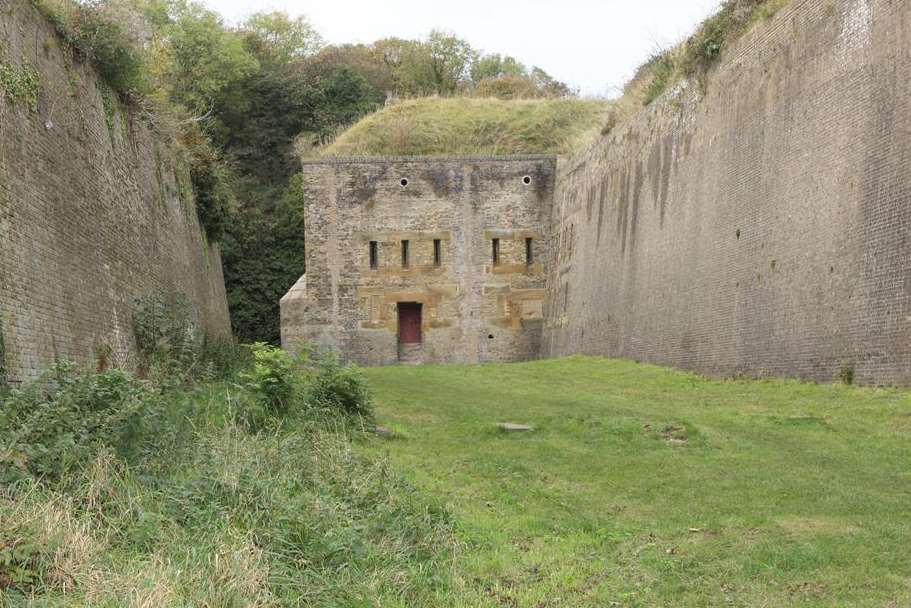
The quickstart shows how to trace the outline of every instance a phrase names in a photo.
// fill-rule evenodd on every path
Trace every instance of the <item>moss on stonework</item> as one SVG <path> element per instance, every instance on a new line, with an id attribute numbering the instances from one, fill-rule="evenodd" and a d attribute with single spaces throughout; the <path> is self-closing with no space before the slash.
<path id="1" fill-rule="evenodd" d="M 39 73 L 29 65 L 23 57 L 21 68 L 7 61 L 2 47 L 0 47 L 0 95 L 15 105 L 21 105 L 33 112 L 37 112 L 41 89 Z"/>

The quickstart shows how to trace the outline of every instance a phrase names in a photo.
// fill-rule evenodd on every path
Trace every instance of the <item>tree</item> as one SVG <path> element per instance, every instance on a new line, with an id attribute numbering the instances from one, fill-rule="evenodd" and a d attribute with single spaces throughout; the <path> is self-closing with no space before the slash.
<path id="1" fill-rule="evenodd" d="M 363 77 L 372 91 L 373 98 L 378 102 L 382 102 L 387 92 L 394 92 L 398 90 L 392 61 L 395 54 L 390 47 L 383 46 L 386 41 L 379 41 L 373 45 L 349 44 L 324 47 L 318 54 L 297 65 L 316 78 L 325 78 L 341 67 L 346 67 Z"/>
<path id="2" fill-rule="evenodd" d="M 433 86 L 436 93 L 445 95 L 457 92 L 469 79 L 471 67 L 475 60 L 477 55 L 468 42 L 442 31 L 433 30 L 423 45 L 428 56 Z"/>
<path id="3" fill-rule="evenodd" d="M 270 60 L 276 63 L 289 63 L 294 60 L 311 56 L 317 53 L 324 45 L 323 39 L 306 18 L 302 16 L 292 18 L 282 12 L 253 13 L 240 28 L 247 36 L 252 52 L 262 60 Z"/>
<path id="4" fill-rule="evenodd" d="M 480 83 L 482 80 L 506 77 L 527 77 L 528 73 L 527 68 L 512 56 L 503 56 L 499 54 L 488 54 L 480 57 L 475 61 L 471 67 L 471 78 L 474 83 Z"/>
<path id="5" fill-rule="evenodd" d="M 576 93 L 565 83 L 557 80 L 541 68 L 534 66 L 531 72 L 531 77 L 535 83 L 536 87 L 547 97 L 564 97 L 572 95 Z"/>
<path id="6" fill-rule="evenodd" d="M 245 46 L 243 38 L 237 33 L 226 28 L 221 18 L 215 13 L 196 3 L 175 2 L 171 5 L 167 22 L 161 25 L 153 45 L 150 69 L 157 83 L 159 95 L 199 116 L 209 114 L 216 106 L 219 98 L 229 85 L 256 72 L 259 68 L 259 63 Z"/>

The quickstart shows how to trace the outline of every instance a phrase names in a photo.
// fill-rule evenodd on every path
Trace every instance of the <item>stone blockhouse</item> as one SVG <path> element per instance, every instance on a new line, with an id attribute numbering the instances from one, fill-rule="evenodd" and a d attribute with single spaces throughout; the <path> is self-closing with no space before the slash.
<path id="1" fill-rule="evenodd" d="M 731 44 L 702 81 L 682 82 L 557 165 L 550 158 L 328 161 L 305 166 L 308 199 L 307 278 L 285 297 L 283 327 L 286 343 L 305 337 L 332 344 L 362 363 L 389 363 L 415 349 L 428 361 L 492 361 L 583 354 L 634 359 L 720 376 L 788 376 L 823 381 L 849 377 L 862 384 L 911 384 L 911 2 L 891 0 L 793 0 Z M 523 254 L 531 238 L 530 263 Z"/>
<path id="2" fill-rule="evenodd" d="M 304 162 L 306 262 L 306 274 L 282 300 L 282 341 L 287 348 L 306 340 L 339 349 L 347 358 L 367 366 L 402 362 L 473 362 L 527 360 L 540 352 L 546 259 L 550 258 L 550 223 L 556 159 L 546 156 L 496 158 L 329 159 Z"/>

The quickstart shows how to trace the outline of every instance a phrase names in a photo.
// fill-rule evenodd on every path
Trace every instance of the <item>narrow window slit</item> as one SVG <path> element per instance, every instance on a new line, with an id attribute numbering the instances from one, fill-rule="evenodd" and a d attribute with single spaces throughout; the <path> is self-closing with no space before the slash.
<path id="1" fill-rule="evenodd" d="M 401 260 L 403 268 L 408 268 L 410 263 L 409 256 L 409 240 L 401 240 Z"/>
<path id="2" fill-rule="evenodd" d="M 369 246 L 369 264 L 371 269 L 377 269 L 379 264 L 378 255 L 378 241 L 370 241 Z"/>
<path id="3" fill-rule="evenodd" d="M 526 265 L 531 266 L 534 260 L 533 243 L 533 238 L 525 238 L 525 249 Z"/>
<path id="4" fill-rule="evenodd" d="M 441 266 L 441 253 L 442 255 L 441 246 L 441 239 L 433 239 L 434 257 L 434 265 L 438 267 Z"/>
<path id="5" fill-rule="evenodd" d="M 495 237 L 492 241 L 492 261 L 494 265 L 498 265 L 500 261 L 500 239 Z"/>

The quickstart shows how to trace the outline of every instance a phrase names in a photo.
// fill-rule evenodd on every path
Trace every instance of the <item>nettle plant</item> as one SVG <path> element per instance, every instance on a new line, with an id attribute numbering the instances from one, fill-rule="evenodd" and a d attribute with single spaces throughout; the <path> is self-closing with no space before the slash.
<path id="1" fill-rule="evenodd" d="M 164 290 L 152 293 L 137 300 L 133 318 L 133 329 L 138 353 L 145 364 L 166 360 L 185 361 L 198 355 L 201 348 L 202 338 L 190 306 L 185 296 L 177 292 Z"/>

